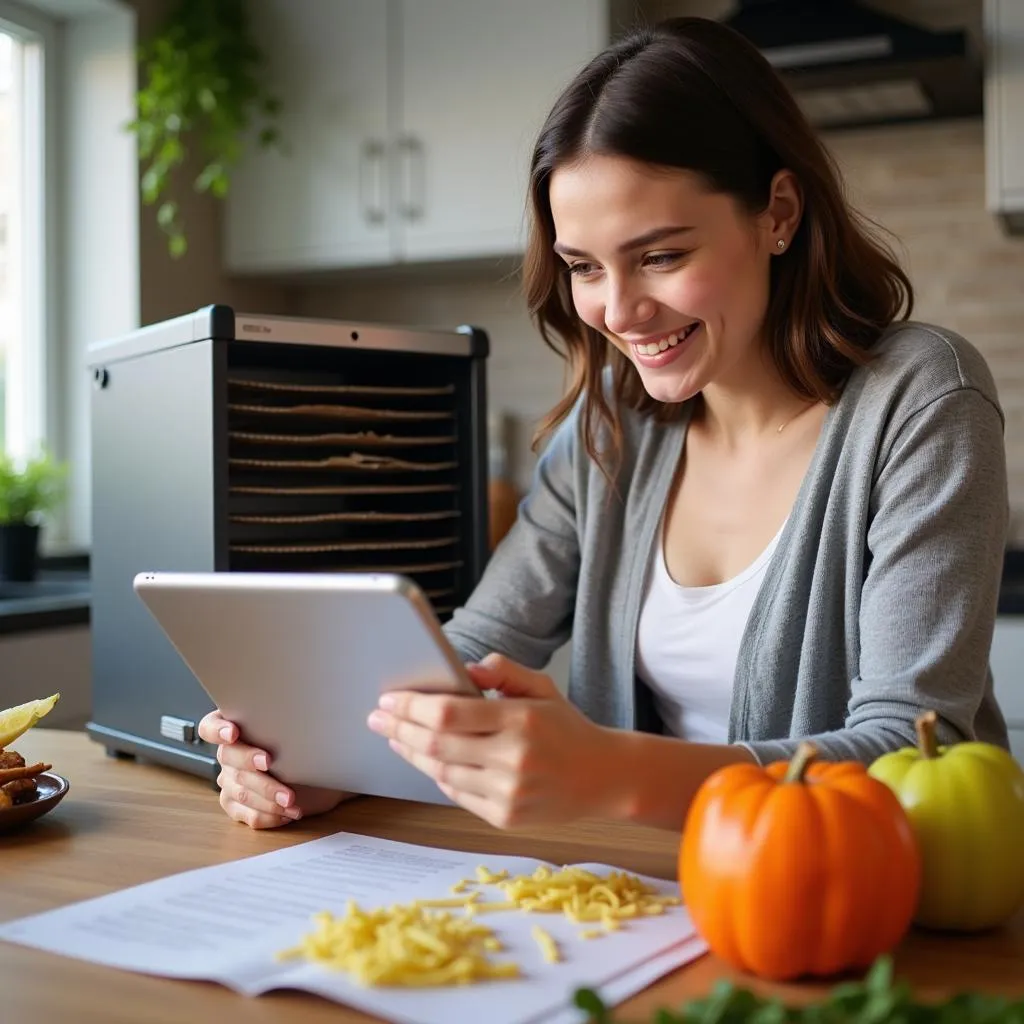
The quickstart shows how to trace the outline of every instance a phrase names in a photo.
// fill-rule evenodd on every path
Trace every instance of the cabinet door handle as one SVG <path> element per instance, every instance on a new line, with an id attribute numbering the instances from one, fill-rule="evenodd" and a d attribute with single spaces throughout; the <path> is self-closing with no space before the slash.
<path id="1" fill-rule="evenodd" d="M 402 136 L 397 143 L 399 157 L 402 200 L 399 207 L 401 215 L 408 220 L 415 220 L 424 216 L 426 186 L 425 155 L 423 145 L 415 136 Z"/>
<path id="2" fill-rule="evenodd" d="M 359 186 L 361 204 L 365 218 L 370 224 L 380 224 L 386 220 L 385 195 L 385 175 L 386 169 L 385 160 L 386 154 L 384 144 L 378 140 L 370 140 L 364 144 L 360 161 L 359 173 L 360 177 Z"/>

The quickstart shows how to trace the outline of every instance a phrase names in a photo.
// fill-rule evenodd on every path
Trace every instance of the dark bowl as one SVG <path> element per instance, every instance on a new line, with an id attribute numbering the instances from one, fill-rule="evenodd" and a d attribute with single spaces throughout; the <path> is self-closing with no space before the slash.
<path id="1" fill-rule="evenodd" d="M 8 831 L 24 825 L 43 816 L 55 807 L 70 789 L 68 780 L 53 772 L 48 771 L 36 776 L 38 794 L 33 800 L 7 808 L 0 809 L 0 832 Z"/>

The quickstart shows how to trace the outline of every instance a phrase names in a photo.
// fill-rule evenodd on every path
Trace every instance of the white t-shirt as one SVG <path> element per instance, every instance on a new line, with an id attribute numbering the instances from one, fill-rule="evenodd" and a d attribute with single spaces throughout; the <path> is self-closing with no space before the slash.
<path id="1" fill-rule="evenodd" d="M 637 674 L 651 689 L 658 713 L 670 733 L 694 742 L 726 743 L 737 658 L 740 642 L 754 601 L 781 534 L 782 527 L 761 555 L 738 575 L 719 584 L 691 588 L 677 584 L 668 573 L 661 530 L 654 546 L 637 633 Z"/>

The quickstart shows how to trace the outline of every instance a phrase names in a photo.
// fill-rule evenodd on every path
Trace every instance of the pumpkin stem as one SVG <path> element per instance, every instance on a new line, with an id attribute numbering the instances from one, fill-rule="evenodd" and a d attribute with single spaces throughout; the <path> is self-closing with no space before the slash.
<path id="1" fill-rule="evenodd" d="M 915 724 L 918 746 L 922 756 L 926 759 L 933 759 L 940 756 L 935 732 L 937 721 L 937 715 L 932 709 L 921 714 L 916 720 Z"/>
<path id="2" fill-rule="evenodd" d="M 802 741 L 799 745 L 789 764 L 787 771 L 783 779 L 783 783 L 803 782 L 805 774 L 812 761 L 817 757 L 818 749 L 814 744 L 808 741 Z"/>

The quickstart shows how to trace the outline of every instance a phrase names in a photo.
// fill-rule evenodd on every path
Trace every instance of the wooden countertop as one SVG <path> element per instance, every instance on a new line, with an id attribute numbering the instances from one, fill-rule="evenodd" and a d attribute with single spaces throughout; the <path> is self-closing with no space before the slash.
<path id="1" fill-rule="evenodd" d="M 559 863 L 600 861 L 664 878 L 675 877 L 676 838 L 668 833 L 612 823 L 582 823 L 554 830 L 501 833 L 459 809 L 364 798 L 342 805 L 334 813 L 279 830 L 258 833 L 229 821 L 221 812 L 211 785 L 202 779 L 153 765 L 111 759 L 83 734 L 36 729 L 17 742 L 17 749 L 30 760 L 44 759 L 71 782 L 71 791 L 52 813 L 23 830 L 0 835 L 0 921 L 17 918 L 183 871 L 266 852 L 340 831 L 483 853 L 532 856 Z M 0 944 L 0 1020 L 36 1024 L 73 1020 L 78 1024 L 206 1022 L 244 1013 L 247 1024 L 328 1022 L 354 1024 L 374 1018 L 303 993 L 276 993 L 249 1000 L 215 984 L 167 980 L 113 970 L 8 944 Z M 1004 929 L 972 937 L 951 937 L 913 930 L 896 953 L 897 974 L 911 982 L 920 998 L 936 998 L 966 989 L 1024 997 L 1024 917 L 1022 913 Z M 743 978 L 708 955 L 665 978 L 618 1009 L 622 1021 L 645 1022 L 657 1006 L 675 1006 L 690 997 L 706 993 L 723 976 L 797 1003 L 817 998 L 829 987 L 806 984 L 778 986 Z"/>

